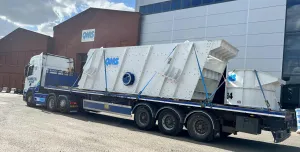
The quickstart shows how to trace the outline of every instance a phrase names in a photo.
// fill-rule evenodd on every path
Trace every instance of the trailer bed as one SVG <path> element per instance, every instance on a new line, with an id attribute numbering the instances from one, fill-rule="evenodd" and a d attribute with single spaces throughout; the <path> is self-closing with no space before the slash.
<path id="1" fill-rule="evenodd" d="M 284 111 L 274 111 L 266 109 L 260 109 L 244 107 L 231 106 L 227 105 L 215 104 L 209 104 L 186 101 L 183 101 L 171 99 L 156 98 L 143 96 L 137 97 L 139 96 L 118 93 L 114 93 L 101 91 L 85 90 L 80 89 L 76 88 L 61 88 L 57 87 L 47 86 L 45 89 L 57 91 L 60 91 L 72 93 L 76 93 L 90 95 L 95 95 L 106 96 L 122 98 L 126 99 L 139 100 L 157 102 L 170 104 L 179 105 L 185 106 L 202 108 L 213 109 L 217 110 L 234 112 L 250 114 L 265 116 L 270 117 L 285 118 L 286 116 L 286 112 Z"/>

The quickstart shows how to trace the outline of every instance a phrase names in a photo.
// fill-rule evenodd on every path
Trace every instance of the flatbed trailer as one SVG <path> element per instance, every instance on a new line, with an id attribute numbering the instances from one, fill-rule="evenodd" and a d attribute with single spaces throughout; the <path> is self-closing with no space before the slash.
<path id="1" fill-rule="evenodd" d="M 184 125 L 192 139 L 199 141 L 211 141 L 217 137 L 224 137 L 241 132 L 259 135 L 262 130 L 270 131 L 274 138 L 275 143 L 281 142 L 290 137 L 290 130 L 292 126 L 292 114 L 288 111 L 278 111 L 248 107 L 243 107 L 224 104 L 225 96 L 225 83 L 220 83 L 214 98 L 212 101 L 199 101 L 168 98 L 157 97 L 141 94 L 116 93 L 107 91 L 98 91 L 85 89 L 81 89 L 74 87 L 80 78 L 80 76 L 72 72 L 73 64 L 73 60 L 65 57 L 47 54 L 43 54 L 32 57 L 28 66 L 26 66 L 25 73 L 26 80 L 23 95 L 23 99 L 30 107 L 38 105 L 44 106 L 50 111 L 58 111 L 67 113 L 72 112 L 107 112 L 131 117 L 133 114 L 135 123 L 141 130 L 150 130 L 158 123 L 159 130 L 164 134 L 175 136 L 182 131 Z M 118 60 L 109 63 L 111 64 L 117 64 Z M 115 58 L 109 58 L 111 61 Z"/>
<path id="2" fill-rule="evenodd" d="M 80 111 L 89 112 L 102 112 L 115 114 L 130 117 L 134 114 L 134 120 L 138 128 L 145 130 L 151 130 L 157 120 L 161 132 L 168 135 L 176 135 L 182 130 L 184 125 L 186 127 L 191 137 L 199 141 L 211 141 L 217 137 L 226 137 L 231 134 L 236 134 L 240 132 L 248 133 L 258 135 L 263 130 L 271 132 L 274 138 L 275 143 L 281 142 L 290 137 L 290 130 L 292 126 L 292 115 L 286 111 L 273 111 L 266 109 L 260 109 L 241 107 L 210 103 L 201 103 L 168 99 L 156 98 L 144 96 L 139 97 L 134 95 L 111 93 L 100 91 L 85 90 L 74 88 L 65 88 L 49 86 L 38 88 L 31 88 L 33 94 L 28 93 L 24 94 L 24 100 L 26 101 L 30 95 L 36 100 L 34 105 L 41 105 L 46 107 L 51 111 L 57 111 L 71 113 Z M 52 99 L 55 99 L 55 103 L 54 107 L 50 105 Z M 162 123 L 164 114 L 167 119 Z M 197 122 L 201 122 L 204 124 L 197 124 Z"/>

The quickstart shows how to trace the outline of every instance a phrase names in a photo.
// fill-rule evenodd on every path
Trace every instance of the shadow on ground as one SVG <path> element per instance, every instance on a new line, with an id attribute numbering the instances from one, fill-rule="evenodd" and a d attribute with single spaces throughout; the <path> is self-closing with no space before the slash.
<path id="1" fill-rule="evenodd" d="M 118 127 L 125 128 L 130 130 L 135 131 L 146 133 L 172 139 L 193 143 L 199 145 L 204 145 L 222 149 L 224 150 L 233 151 L 251 152 L 255 151 L 272 152 L 300 152 L 300 148 L 291 146 L 275 144 L 276 143 L 268 143 L 264 142 L 232 137 L 230 136 L 225 139 L 217 139 L 212 142 L 208 143 L 198 142 L 191 139 L 188 134 L 187 130 L 182 131 L 177 137 L 164 135 L 160 133 L 157 126 L 153 130 L 149 131 L 142 131 L 137 129 L 133 121 L 128 119 L 119 118 L 111 116 L 103 115 L 92 113 L 85 113 L 67 114 L 55 113 L 53 114 L 61 115 L 84 121 L 99 123 L 110 125 Z M 53 113 L 48 111 L 43 108 L 38 107 L 36 108 L 46 113 Z"/>

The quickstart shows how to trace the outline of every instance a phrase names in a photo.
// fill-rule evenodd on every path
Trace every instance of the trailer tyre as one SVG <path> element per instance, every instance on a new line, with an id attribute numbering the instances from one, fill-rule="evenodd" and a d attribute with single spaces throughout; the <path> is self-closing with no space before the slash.
<path id="1" fill-rule="evenodd" d="M 158 121 L 158 126 L 160 131 L 165 134 L 169 135 L 173 135 L 173 136 L 177 135 L 181 130 L 182 132 L 183 125 L 184 124 L 180 123 L 180 119 L 178 115 L 173 111 L 168 109 L 165 110 L 164 110 L 159 114 Z"/>
<path id="2" fill-rule="evenodd" d="M 53 93 L 51 96 L 50 94 L 47 100 L 47 108 L 48 110 L 54 112 L 52 111 L 56 111 L 57 102 L 56 97 Z"/>
<path id="3" fill-rule="evenodd" d="M 26 99 L 27 106 L 32 107 L 36 106 L 35 105 L 34 100 L 32 93 L 28 93 L 27 96 L 27 101 Z"/>
<path id="4" fill-rule="evenodd" d="M 144 130 L 149 130 L 153 128 L 155 124 L 155 120 L 152 116 L 151 112 L 149 108 L 145 106 L 139 106 L 135 111 L 134 116 L 134 120 L 138 128 Z"/>
<path id="5" fill-rule="evenodd" d="M 198 141 L 205 142 L 213 140 L 213 129 L 211 120 L 209 118 L 202 114 L 198 114 L 198 113 L 190 116 L 187 122 L 187 127 L 189 135 L 193 138 Z"/>

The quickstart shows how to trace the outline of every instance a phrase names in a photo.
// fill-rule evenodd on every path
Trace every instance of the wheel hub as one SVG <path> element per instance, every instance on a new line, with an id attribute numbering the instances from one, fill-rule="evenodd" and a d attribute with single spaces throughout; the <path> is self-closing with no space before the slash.
<path id="1" fill-rule="evenodd" d="M 195 124 L 195 128 L 197 133 L 201 134 L 205 134 L 208 130 L 208 124 L 202 120 L 198 120 Z"/>
<path id="2" fill-rule="evenodd" d="M 149 122 L 148 116 L 146 112 L 142 112 L 140 115 L 140 122 L 144 124 L 147 124 L 148 120 Z"/>
<path id="3" fill-rule="evenodd" d="M 28 99 L 28 101 L 26 102 L 31 103 L 32 101 L 32 96 L 29 96 Z"/>
<path id="4" fill-rule="evenodd" d="M 162 122 L 164 128 L 168 130 L 170 130 L 174 128 L 175 126 L 175 121 L 176 121 L 174 117 L 170 115 L 167 115 L 163 117 Z"/>
<path id="5" fill-rule="evenodd" d="M 50 99 L 49 102 L 49 106 L 52 110 L 54 107 L 54 103 L 55 105 L 54 100 L 55 99 Z"/>
<path id="6" fill-rule="evenodd" d="M 64 108 L 66 105 L 66 100 L 61 100 L 60 103 L 60 107 Z"/>

